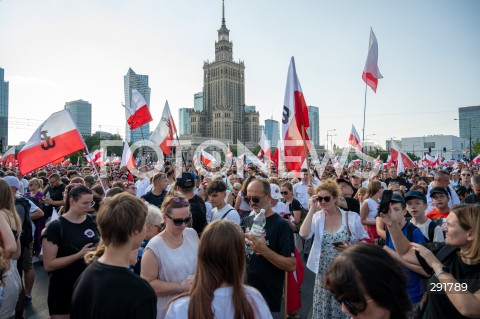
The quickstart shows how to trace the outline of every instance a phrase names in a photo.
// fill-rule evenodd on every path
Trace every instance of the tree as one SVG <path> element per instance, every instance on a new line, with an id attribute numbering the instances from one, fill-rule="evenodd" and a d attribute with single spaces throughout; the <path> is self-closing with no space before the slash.
<path id="1" fill-rule="evenodd" d="M 480 139 L 478 139 L 474 142 L 472 142 L 472 158 L 475 158 L 479 153 L 480 155 Z"/>
<path id="2" fill-rule="evenodd" d="M 412 153 L 408 152 L 407 153 L 407 154 L 410 158 L 411 159 L 414 161 L 416 161 L 420 159 L 419 157 Z"/>

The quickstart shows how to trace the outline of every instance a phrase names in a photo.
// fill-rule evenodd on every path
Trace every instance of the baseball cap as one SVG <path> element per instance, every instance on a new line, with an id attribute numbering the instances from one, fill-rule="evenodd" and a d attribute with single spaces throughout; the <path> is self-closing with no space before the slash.
<path id="1" fill-rule="evenodd" d="M 176 179 L 176 185 L 182 188 L 189 188 L 194 187 L 194 178 L 192 174 L 188 172 L 183 172 L 177 176 Z"/>
<path id="2" fill-rule="evenodd" d="M 19 189 L 20 183 L 17 177 L 11 176 L 5 176 L 4 178 L 11 187 L 15 187 L 15 188 Z"/>
<path id="3" fill-rule="evenodd" d="M 93 177 L 94 176 L 88 175 L 84 177 L 84 181 L 87 182 L 94 184 L 95 182 L 95 178 Z"/>
<path id="4" fill-rule="evenodd" d="M 405 200 L 404 199 L 401 195 L 395 194 L 393 194 L 391 199 L 390 202 L 396 202 L 405 204 Z"/>
<path id="5" fill-rule="evenodd" d="M 450 197 L 448 193 L 445 188 L 441 187 L 436 187 L 432 188 L 430 192 L 430 196 L 433 196 L 435 194 L 443 194 L 449 198 Z"/>
<path id="6" fill-rule="evenodd" d="M 352 189 L 354 188 L 350 181 L 344 178 L 340 178 L 336 180 L 337 184 L 344 183 L 345 183 L 351 187 Z"/>
<path id="7" fill-rule="evenodd" d="M 412 191 L 407 192 L 404 199 L 405 199 L 405 201 L 416 198 L 421 200 L 425 202 L 427 202 L 426 196 L 421 192 L 416 190 L 412 190 Z"/>
<path id="8" fill-rule="evenodd" d="M 279 200 L 279 199 L 283 199 L 283 196 L 281 195 L 280 188 L 277 184 L 270 184 L 271 193 L 270 194 L 273 200 L 274 199 Z"/>

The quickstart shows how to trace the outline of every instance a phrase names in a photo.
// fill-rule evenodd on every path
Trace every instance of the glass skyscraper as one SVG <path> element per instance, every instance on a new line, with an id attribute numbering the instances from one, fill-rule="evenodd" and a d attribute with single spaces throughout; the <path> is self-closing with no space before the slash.
<path id="1" fill-rule="evenodd" d="M 0 146 L 1 144 L 0 152 L 3 152 L 8 144 L 8 114 L 9 108 L 8 110 L 9 100 L 9 83 L 4 81 L 4 69 L 0 68 Z"/>
<path id="2" fill-rule="evenodd" d="M 136 89 L 143 97 L 145 101 L 150 109 L 150 96 L 151 90 L 148 84 L 149 79 L 148 75 L 144 75 L 136 74 L 130 67 L 128 71 L 124 78 L 124 84 L 125 104 L 130 105 L 131 101 L 132 89 Z M 125 132 L 125 136 L 126 140 L 133 143 L 137 141 L 145 139 L 149 139 L 150 135 L 150 122 L 134 130 L 131 130 L 126 122 Z M 127 120 L 130 115 L 125 108 L 125 116 Z"/>
<path id="3" fill-rule="evenodd" d="M 310 125 L 308 129 L 307 128 L 307 133 L 310 139 L 314 146 L 319 146 L 320 144 L 319 115 L 319 108 L 315 106 L 308 106 L 308 112 Z"/>
<path id="4" fill-rule="evenodd" d="M 179 111 L 179 135 L 181 136 L 190 134 L 190 112 L 193 110 L 190 108 L 180 108 Z"/>
<path id="5" fill-rule="evenodd" d="M 459 127 L 460 137 L 466 139 L 470 142 L 470 136 L 472 144 L 476 142 L 480 137 L 480 106 L 459 107 Z"/>
<path id="6" fill-rule="evenodd" d="M 198 112 L 202 112 L 203 110 L 203 99 L 204 95 L 203 92 L 199 92 L 194 94 L 194 110 Z"/>
<path id="7" fill-rule="evenodd" d="M 271 119 L 267 119 L 266 121 L 265 119 L 265 134 L 270 144 L 271 149 L 272 148 L 276 148 L 278 144 L 279 136 L 279 122 L 275 120 Z"/>
<path id="8" fill-rule="evenodd" d="M 71 113 L 73 120 L 77 126 L 82 136 L 92 136 L 92 106 L 89 102 L 82 100 L 77 100 L 75 101 L 67 102 L 65 105 L 65 109 L 69 109 Z"/>

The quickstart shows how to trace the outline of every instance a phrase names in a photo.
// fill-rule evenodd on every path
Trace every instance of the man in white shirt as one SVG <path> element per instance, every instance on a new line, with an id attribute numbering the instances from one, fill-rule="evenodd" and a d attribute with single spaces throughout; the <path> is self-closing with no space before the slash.
<path id="1" fill-rule="evenodd" d="M 309 204 L 308 205 L 309 196 L 308 191 L 308 187 L 313 188 L 312 183 L 309 183 L 308 172 L 306 168 L 305 168 L 301 170 L 301 178 L 302 178 L 301 182 L 297 183 L 293 186 L 293 192 L 294 198 L 298 200 L 302 205 L 303 207 L 307 209 Z"/>
<path id="2" fill-rule="evenodd" d="M 449 173 L 444 171 L 439 171 L 434 175 L 434 180 L 428 187 L 428 192 L 426 196 L 427 198 L 427 203 L 429 207 L 427 210 L 427 213 L 433 209 L 434 207 L 430 193 L 431 189 L 435 187 L 441 187 L 445 189 L 449 195 L 449 201 L 448 205 L 450 208 L 454 205 L 460 204 L 460 200 L 456 192 L 453 187 L 449 185 L 450 181 Z"/>
<path id="3" fill-rule="evenodd" d="M 212 210 L 212 221 L 217 220 L 223 219 L 232 221 L 238 225 L 240 224 L 240 216 L 236 210 L 230 205 L 225 203 L 225 199 L 227 195 L 227 186 L 225 182 L 219 179 L 216 179 L 209 183 L 206 191 L 213 209 Z"/>

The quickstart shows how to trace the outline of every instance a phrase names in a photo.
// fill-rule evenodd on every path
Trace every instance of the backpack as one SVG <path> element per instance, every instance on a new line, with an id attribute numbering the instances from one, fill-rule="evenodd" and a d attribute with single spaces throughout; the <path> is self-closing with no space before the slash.
<path id="1" fill-rule="evenodd" d="M 22 249 L 23 248 L 28 247 L 33 240 L 32 230 L 33 232 L 30 216 L 30 211 L 31 205 L 27 199 L 23 197 L 17 197 L 15 200 L 15 205 L 21 205 L 24 209 L 24 218 L 22 222 L 22 231 L 20 237 L 20 241 Z"/>
<path id="2" fill-rule="evenodd" d="M 428 237 L 424 236 L 426 242 L 433 242 L 435 229 L 437 226 L 441 225 L 442 221 L 441 219 L 430 219 L 431 221 L 428 227 Z M 411 232 L 410 236 L 413 236 L 413 231 L 412 229 Z M 411 229 L 407 229 L 407 234 L 408 232 Z M 407 236 L 410 242 L 411 241 L 409 237 Z M 410 222 L 410 219 L 408 219 L 406 220 Z"/>
<path id="3" fill-rule="evenodd" d="M 417 227 L 415 225 L 408 221 L 407 224 L 407 236 L 406 236 L 409 242 L 413 242 L 413 233 L 416 228 L 417 230 Z"/>

